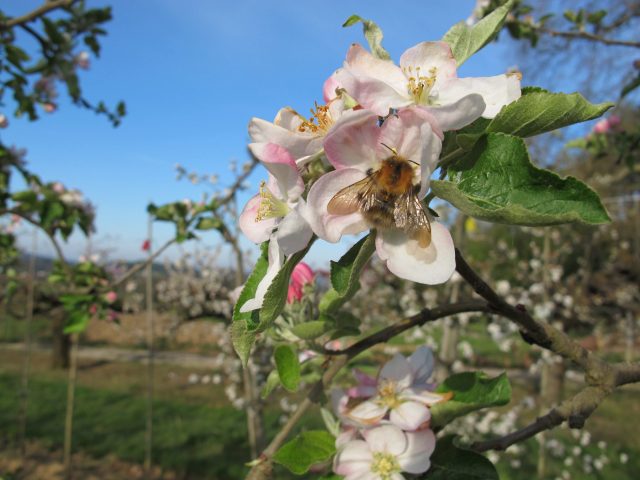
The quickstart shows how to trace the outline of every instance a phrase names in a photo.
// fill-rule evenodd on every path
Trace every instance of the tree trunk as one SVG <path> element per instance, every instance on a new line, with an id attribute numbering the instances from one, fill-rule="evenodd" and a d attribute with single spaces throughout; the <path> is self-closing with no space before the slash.
<path id="1" fill-rule="evenodd" d="M 66 319 L 66 312 L 61 308 L 56 308 L 51 311 L 52 329 L 52 343 L 53 341 L 51 364 L 52 368 L 57 369 L 67 369 L 70 364 L 70 353 L 71 341 L 70 336 L 63 333 Z"/>

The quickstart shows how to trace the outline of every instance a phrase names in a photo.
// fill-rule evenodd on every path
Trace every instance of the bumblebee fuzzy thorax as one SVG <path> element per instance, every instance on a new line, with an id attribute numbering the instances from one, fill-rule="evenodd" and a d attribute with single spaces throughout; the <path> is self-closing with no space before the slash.
<path id="1" fill-rule="evenodd" d="M 381 167 L 376 173 L 377 186 L 385 192 L 391 195 L 401 195 L 409 192 L 413 188 L 414 176 L 414 170 L 409 161 L 397 156 L 392 156 L 382 161 Z"/>

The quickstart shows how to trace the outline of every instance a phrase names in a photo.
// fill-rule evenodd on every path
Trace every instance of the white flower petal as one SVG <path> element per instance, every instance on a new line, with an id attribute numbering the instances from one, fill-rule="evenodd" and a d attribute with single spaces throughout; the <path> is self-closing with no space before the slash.
<path id="1" fill-rule="evenodd" d="M 313 233 L 308 223 L 300 212 L 304 207 L 304 200 L 300 199 L 294 209 L 290 211 L 278 225 L 276 235 L 280 246 L 284 254 L 288 256 L 297 252 L 305 248 L 311 239 Z"/>
<path id="2" fill-rule="evenodd" d="M 379 141 L 382 129 L 378 126 L 378 116 L 371 111 L 363 110 L 346 112 L 335 124 L 324 140 L 324 149 L 328 160 L 336 169 L 355 168 L 365 172 L 370 168 L 376 168 L 378 157 L 376 152 L 381 146 Z"/>
<path id="3" fill-rule="evenodd" d="M 406 94 L 399 92 L 383 81 L 376 78 L 367 76 L 363 74 L 357 74 L 347 68 L 345 68 L 337 73 L 337 79 L 350 96 L 356 100 L 363 107 L 379 116 L 386 116 L 391 108 L 400 108 L 413 104 L 413 99 Z"/>
<path id="4" fill-rule="evenodd" d="M 253 242 L 258 244 L 268 240 L 278 221 L 276 218 L 269 218 L 259 221 L 256 220 L 259 207 L 263 199 L 260 195 L 256 195 L 249 200 L 243 210 L 239 218 L 239 225 L 243 233 Z"/>
<path id="5" fill-rule="evenodd" d="M 449 45 L 444 42 L 422 42 L 405 51 L 400 58 L 400 66 L 405 70 L 405 74 L 409 74 L 416 75 L 416 69 L 420 67 L 420 75 L 428 77 L 431 73 L 432 69 L 435 69 L 436 81 L 434 88 L 437 88 L 440 83 L 452 78 L 456 77 L 457 64 L 450 49 Z"/>
<path id="6" fill-rule="evenodd" d="M 363 424 L 370 425 L 376 424 L 382 419 L 388 410 L 386 406 L 380 404 L 375 401 L 366 400 L 355 407 L 346 414 L 347 417 Z"/>
<path id="7" fill-rule="evenodd" d="M 369 447 L 372 452 L 385 452 L 394 455 L 400 455 L 407 449 L 408 441 L 406 434 L 400 429 L 393 425 L 383 425 L 378 427 L 366 430 L 362 432 Z"/>
<path id="8" fill-rule="evenodd" d="M 423 384 L 427 382 L 431 376 L 433 372 L 435 361 L 431 349 L 423 345 L 413 352 L 408 359 L 413 375 L 413 384 Z"/>
<path id="9" fill-rule="evenodd" d="M 405 401 L 397 407 L 392 409 L 390 415 L 390 421 L 395 425 L 403 430 L 408 431 L 417 430 L 421 425 L 430 420 L 431 416 L 428 408 L 424 404 L 413 401 Z"/>
<path id="10" fill-rule="evenodd" d="M 314 183 L 308 194 L 304 215 L 316 235 L 325 240 L 332 243 L 338 242 L 343 235 L 360 233 L 368 228 L 361 214 L 357 213 L 346 215 L 332 215 L 327 212 L 327 205 L 340 190 L 353 184 L 365 178 L 365 173 L 356 169 L 344 169 L 330 172 L 324 175 Z"/>
<path id="11" fill-rule="evenodd" d="M 399 464 L 403 471 L 414 474 L 426 472 L 430 466 L 430 457 L 434 450 L 436 441 L 432 430 L 428 429 L 416 432 L 407 432 L 406 435 L 408 440 L 406 449 L 397 459 Z"/>
<path id="12" fill-rule="evenodd" d="M 383 60 L 375 57 L 361 46 L 357 44 L 352 44 L 347 54 L 345 62 L 345 69 L 349 70 L 358 76 L 364 76 L 381 81 L 388 85 L 398 92 L 405 92 L 407 84 L 407 78 L 400 68 L 394 64 L 391 60 Z"/>
<path id="13" fill-rule="evenodd" d="M 419 283 L 434 285 L 446 282 L 450 277 L 455 269 L 455 248 L 450 234 L 447 228 L 432 220 L 431 225 L 431 244 L 426 248 L 421 248 L 416 240 L 410 239 L 404 232 L 397 230 L 380 231 L 376 239 L 376 248 L 378 255 L 386 264 L 390 271 L 399 277 Z"/>
<path id="14" fill-rule="evenodd" d="M 275 178 L 278 183 L 279 188 L 285 199 L 294 200 L 298 198 L 304 190 L 304 183 L 294 159 L 288 151 L 283 147 L 274 143 L 252 143 L 247 146 L 251 152 L 267 169 Z"/>
<path id="15" fill-rule="evenodd" d="M 446 400 L 450 398 L 451 394 L 442 394 L 436 393 L 426 389 L 416 388 L 411 388 L 413 389 L 408 389 L 403 392 L 403 398 L 409 399 L 418 402 L 422 403 L 429 406 L 439 403 Z"/>
<path id="16" fill-rule="evenodd" d="M 441 106 L 432 106 L 428 108 L 429 112 L 433 115 L 443 131 L 457 130 L 471 123 L 481 116 L 485 110 L 486 106 L 485 102 L 480 94 L 472 93 L 459 99 L 453 103 L 445 104 Z"/>
<path id="17" fill-rule="evenodd" d="M 336 474 L 348 476 L 346 478 L 360 478 L 355 476 L 370 472 L 370 467 L 373 457 L 368 444 L 362 440 L 353 440 L 343 445 L 341 449 L 336 455 L 334 462 L 334 470 Z"/>
<path id="18" fill-rule="evenodd" d="M 453 103 L 467 95 L 474 93 L 481 94 L 486 105 L 482 116 L 485 118 L 494 118 L 502 107 L 510 103 L 520 97 L 521 93 L 520 86 L 520 79 L 518 75 L 504 74 L 490 77 L 477 77 L 459 78 L 451 79 L 438 90 L 437 102 L 442 105 Z"/>
<path id="19" fill-rule="evenodd" d="M 266 293 L 273 280 L 281 268 L 284 262 L 284 256 L 276 240 L 273 236 L 270 240 L 268 248 L 268 257 L 269 261 L 267 270 L 264 277 L 258 284 L 254 298 L 248 300 L 240 307 L 240 312 L 244 313 L 261 308 Z"/>
<path id="20" fill-rule="evenodd" d="M 383 366 L 380 372 L 378 382 L 389 381 L 393 382 L 397 387 L 397 391 L 409 387 L 412 379 L 410 366 L 406 358 L 397 352 L 394 357 Z"/>

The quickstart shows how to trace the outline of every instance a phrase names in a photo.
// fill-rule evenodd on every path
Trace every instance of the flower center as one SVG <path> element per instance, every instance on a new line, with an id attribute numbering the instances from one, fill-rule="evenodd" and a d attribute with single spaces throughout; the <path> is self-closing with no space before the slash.
<path id="1" fill-rule="evenodd" d="M 328 105 L 319 105 L 315 101 L 315 110 L 311 108 L 311 116 L 308 120 L 304 120 L 298 128 L 298 132 L 307 133 L 325 135 L 333 123 L 333 120 L 329 111 Z"/>
<path id="2" fill-rule="evenodd" d="M 397 391 L 395 382 L 388 380 L 383 380 L 378 388 L 378 394 L 380 398 L 379 402 L 384 405 L 392 409 L 398 406 L 401 402 L 397 395 Z"/>
<path id="3" fill-rule="evenodd" d="M 393 474 L 401 471 L 399 464 L 392 454 L 382 452 L 373 452 L 373 461 L 371 467 L 371 472 L 380 476 L 381 480 L 390 480 L 392 475 Z"/>
<path id="4" fill-rule="evenodd" d="M 414 68 L 410 66 L 403 68 L 403 70 L 408 79 L 407 88 L 409 95 L 411 95 L 416 104 L 429 104 L 429 98 L 430 92 L 436 80 L 437 72 L 437 67 L 430 68 L 427 75 L 423 75 L 420 67 Z"/>
<path id="5" fill-rule="evenodd" d="M 283 201 L 277 198 L 266 186 L 266 182 L 262 181 L 260 185 L 260 196 L 262 199 L 258 209 L 255 221 L 258 222 L 270 218 L 277 218 L 284 217 L 289 211 L 288 205 Z"/>

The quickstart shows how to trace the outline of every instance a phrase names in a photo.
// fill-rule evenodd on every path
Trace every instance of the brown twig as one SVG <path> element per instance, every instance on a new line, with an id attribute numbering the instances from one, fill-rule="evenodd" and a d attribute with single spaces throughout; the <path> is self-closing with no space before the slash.
<path id="1" fill-rule="evenodd" d="M 157 251 L 150 255 L 148 257 L 145 261 L 138 264 L 133 267 L 126 272 L 120 277 L 111 284 L 109 288 L 113 288 L 120 285 L 142 270 L 148 265 L 150 264 L 169 247 L 174 244 L 178 240 L 175 238 L 169 240 L 161 247 Z"/>
<path id="2" fill-rule="evenodd" d="M 53 10 L 61 8 L 69 8 L 76 0 L 48 0 L 42 5 L 28 13 L 18 17 L 9 18 L 3 22 L 0 22 L 0 30 L 13 28 L 15 26 L 30 22 L 44 15 Z"/>

